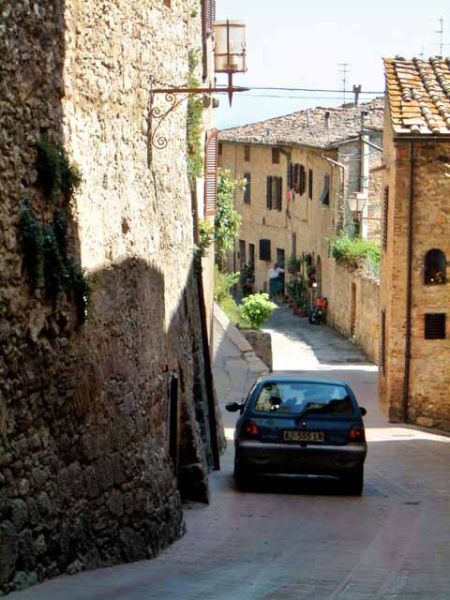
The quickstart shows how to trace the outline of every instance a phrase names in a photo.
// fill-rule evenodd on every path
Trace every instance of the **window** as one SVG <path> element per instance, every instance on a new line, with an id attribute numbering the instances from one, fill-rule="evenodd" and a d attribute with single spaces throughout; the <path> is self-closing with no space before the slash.
<path id="1" fill-rule="evenodd" d="M 222 156 L 223 152 L 223 145 L 220 141 L 219 143 L 218 150 L 219 156 Z"/>
<path id="2" fill-rule="evenodd" d="M 244 161 L 246 162 L 250 162 L 250 146 L 246 145 L 244 147 Z"/>
<path id="3" fill-rule="evenodd" d="M 429 313 L 425 315 L 425 339 L 446 339 L 446 313 Z"/>
<path id="4" fill-rule="evenodd" d="M 253 269 L 254 269 L 255 265 L 255 245 L 250 243 L 249 246 L 249 258 L 248 263 L 250 268 Z"/>
<path id="5" fill-rule="evenodd" d="M 385 251 L 387 250 L 388 236 L 388 224 L 389 202 L 389 186 L 385 186 L 384 191 L 384 195 L 383 218 L 383 225 L 382 242 L 382 246 Z"/>
<path id="6" fill-rule="evenodd" d="M 313 173 L 312 169 L 309 169 L 308 174 L 308 195 L 309 199 L 313 200 Z"/>
<path id="7" fill-rule="evenodd" d="M 381 331 L 380 354 L 380 365 L 382 373 L 385 373 L 386 361 L 386 311 L 383 309 L 381 312 Z"/>
<path id="8" fill-rule="evenodd" d="M 214 216 L 216 212 L 217 198 L 217 185 L 218 163 L 218 134 L 216 130 L 212 130 L 207 136 L 205 146 L 205 181 L 204 196 L 205 216 Z"/>
<path id="9" fill-rule="evenodd" d="M 246 242 L 243 240 L 239 240 L 239 264 L 241 273 L 246 262 Z"/>
<path id="10" fill-rule="evenodd" d="M 324 176 L 324 182 L 322 191 L 320 197 L 320 203 L 324 205 L 329 205 L 330 187 L 330 177 L 328 174 Z"/>
<path id="11" fill-rule="evenodd" d="M 271 211 L 272 209 L 282 211 L 282 177 L 268 176 L 266 184 L 266 208 Z"/>
<path id="12" fill-rule="evenodd" d="M 430 285 L 440 285 L 446 283 L 446 256 L 440 249 L 432 249 L 426 253 L 425 257 L 424 274 L 424 283 Z"/>
<path id="13" fill-rule="evenodd" d="M 305 193 L 305 187 L 306 182 L 305 173 L 305 169 L 303 165 L 297 164 L 289 163 L 288 167 L 287 176 L 287 181 L 288 189 L 293 190 L 302 195 Z"/>
<path id="14" fill-rule="evenodd" d="M 275 164 L 279 164 L 280 162 L 280 150 L 277 148 L 272 148 L 272 163 Z"/>
<path id="15" fill-rule="evenodd" d="M 246 205 L 251 203 L 251 175 L 250 173 L 246 173 L 244 174 L 245 184 L 243 201 Z"/>
<path id="16" fill-rule="evenodd" d="M 259 243 L 259 256 L 260 260 L 267 261 L 271 261 L 271 241 L 267 239 L 261 239 Z"/>

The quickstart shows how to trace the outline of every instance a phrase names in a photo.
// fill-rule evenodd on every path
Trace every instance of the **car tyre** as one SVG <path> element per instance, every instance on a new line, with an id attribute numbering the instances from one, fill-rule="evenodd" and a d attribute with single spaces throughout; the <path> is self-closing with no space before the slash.
<path id="1" fill-rule="evenodd" d="M 344 479 L 345 486 L 347 493 L 351 495 L 358 496 L 362 495 L 364 484 L 364 470 L 363 466 L 356 468 L 351 474 L 346 475 Z"/>

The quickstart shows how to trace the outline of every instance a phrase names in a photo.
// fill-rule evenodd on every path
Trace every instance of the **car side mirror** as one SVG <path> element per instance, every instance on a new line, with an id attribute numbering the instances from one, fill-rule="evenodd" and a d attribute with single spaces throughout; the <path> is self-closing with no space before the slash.
<path id="1" fill-rule="evenodd" d="M 367 412 L 366 408 L 362 407 L 360 407 L 360 410 L 361 416 L 365 416 L 367 413 Z"/>
<path id="2" fill-rule="evenodd" d="M 241 410 L 243 406 L 243 404 L 236 402 L 230 402 L 225 405 L 225 409 L 229 412 L 237 412 Z"/>

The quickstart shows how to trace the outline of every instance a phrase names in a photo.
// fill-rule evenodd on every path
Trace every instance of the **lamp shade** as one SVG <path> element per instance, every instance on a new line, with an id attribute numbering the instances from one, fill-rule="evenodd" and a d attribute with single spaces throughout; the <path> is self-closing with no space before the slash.
<path id="1" fill-rule="evenodd" d="M 216 21 L 214 25 L 215 43 L 215 73 L 235 73 L 246 72 L 246 52 L 245 29 L 245 24 L 240 21 Z"/>
<path id="2" fill-rule="evenodd" d="M 363 210 L 368 199 L 366 193 L 357 192 L 349 194 L 347 199 L 347 203 L 350 210 L 355 212 L 359 212 Z"/>

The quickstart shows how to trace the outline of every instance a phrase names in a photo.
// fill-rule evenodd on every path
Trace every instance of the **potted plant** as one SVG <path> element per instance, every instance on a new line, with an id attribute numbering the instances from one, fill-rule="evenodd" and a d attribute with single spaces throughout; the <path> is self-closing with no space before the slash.
<path id="1" fill-rule="evenodd" d="M 287 287 L 291 299 L 292 297 L 294 314 L 301 316 L 306 316 L 307 300 L 307 287 L 303 276 L 297 275 L 290 281 Z"/>

